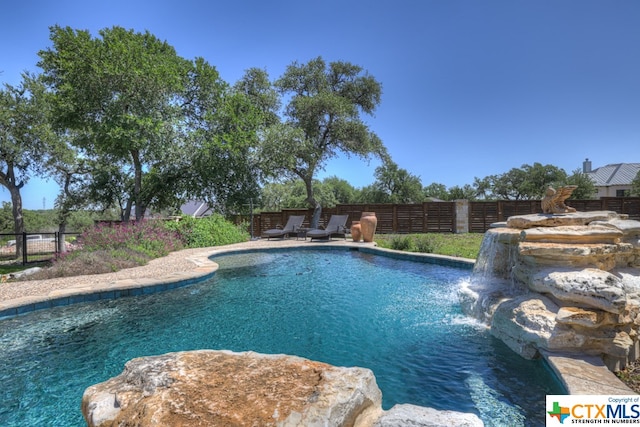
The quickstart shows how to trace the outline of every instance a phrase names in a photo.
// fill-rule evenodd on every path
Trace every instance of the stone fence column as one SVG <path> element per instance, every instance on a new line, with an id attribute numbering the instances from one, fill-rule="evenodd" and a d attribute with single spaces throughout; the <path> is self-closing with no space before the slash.
<path id="1" fill-rule="evenodd" d="M 459 199 L 454 201 L 455 205 L 455 226 L 454 233 L 468 233 L 470 228 L 469 227 L 469 201 L 465 199 Z"/>

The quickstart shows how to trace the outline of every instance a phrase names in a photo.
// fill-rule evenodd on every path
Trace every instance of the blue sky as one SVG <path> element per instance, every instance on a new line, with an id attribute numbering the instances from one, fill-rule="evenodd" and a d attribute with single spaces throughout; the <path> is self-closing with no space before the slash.
<path id="1" fill-rule="evenodd" d="M 538 0 L 532 1 L 498 0 L 388 0 L 263 1 L 221 0 L 210 2 L 184 0 L 179 2 L 141 1 L 12 0 L 3 3 L 0 24 L 0 83 L 18 84 L 23 70 L 39 72 L 37 52 L 50 46 L 49 27 L 56 24 L 89 31 L 96 37 L 99 29 L 116 25 L 142 32 L 147 30 L 175 47 L 180 56 L 191 59 L 201 55 L 218 69 L 223 79 L 234 84 L 248 67 L 264 67 L 274 80 L 294 61 L 304 62 L 321 55 L 326 61 L 341 60 L 360 65 L 383 84 L 382 102 L 373 117 L 366 118 L 371 129 L 379 135 L 397 165 L 420 177 L 424 186 L 437 181 L 448 187 L 473 183 L 474 178 L 503 173 L 514 167 L 537 162 L 558 166 L 571 173 L 588 157 L 596 167 L 611 163 L 640 162 L 640 2 L 633 0 Z M 331 161 L 318 177 L 337 175 L 358 188 L 373 183 L 376 163 L 342 158 Z M 25 209 L 51 208 L 57 188 L 33 178 L 22 191 Z M 0 189 L 0 201 L 10 201 L 9 192 Z"/>

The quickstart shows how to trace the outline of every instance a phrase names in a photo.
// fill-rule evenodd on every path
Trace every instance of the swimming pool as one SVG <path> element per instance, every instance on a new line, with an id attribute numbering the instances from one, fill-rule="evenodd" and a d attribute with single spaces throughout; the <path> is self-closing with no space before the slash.
<path id="1" fill-rule="evenodd" d="M 382 393 L 385 410 L 400 402 L 479 414 L 486 425 L 540 425 L 544 419 L 544 394 L 562 394 L 561 387 L 542 362 L 523 360 L 490 335 L 484 327 L 461 315 L 456 290 L 471 271 L 430 264 L 397 260 L 353 251 L 333 250 L 309 251 L 250 252 L 214 258 L 222 266 L 211 280 L 176 290 L 149 295 L 48 309 L 0 322 L 0 426 L 46 425 L 57 426 L 85 425 L 79 410 L 83 389 L 120 373 L 125 362 L 135 357 L 204 348 L 292 354 L 340 366 L 362 366 L 373 370 Z"/>

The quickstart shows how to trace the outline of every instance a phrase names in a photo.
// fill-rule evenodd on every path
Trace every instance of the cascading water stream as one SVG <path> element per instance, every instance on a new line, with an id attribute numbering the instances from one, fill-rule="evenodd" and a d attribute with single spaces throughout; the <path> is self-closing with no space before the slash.
<path id="1" fill-rule="evenodd" d="M 503 234 L 490 231 L 486 232 L 470 279 L 462 283 L 460 293 L 464 313 L 490 325 L 492 315 L 497 305 L 512 295 L 521 291 L 513 275 L 513 271 L 517 261 L 517 245 L 512 244 L 516 235 L 507 235 L 506 240 Z"/>

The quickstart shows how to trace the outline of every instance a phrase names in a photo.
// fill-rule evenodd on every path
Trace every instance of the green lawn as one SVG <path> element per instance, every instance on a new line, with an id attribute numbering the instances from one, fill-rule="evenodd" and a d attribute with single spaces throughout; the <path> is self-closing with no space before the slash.
<path id="1" fill-rule="evenodd" d="M 431 253 L 465 258 L 476 259 L 478 255 L 480 247 L 484 234 L 478 233 L 451 234 L 449 233 L 427 233 L 425 234 L 377 234 L 374 239 L 380 247 L 391 249 L 415 252 Z"/>

